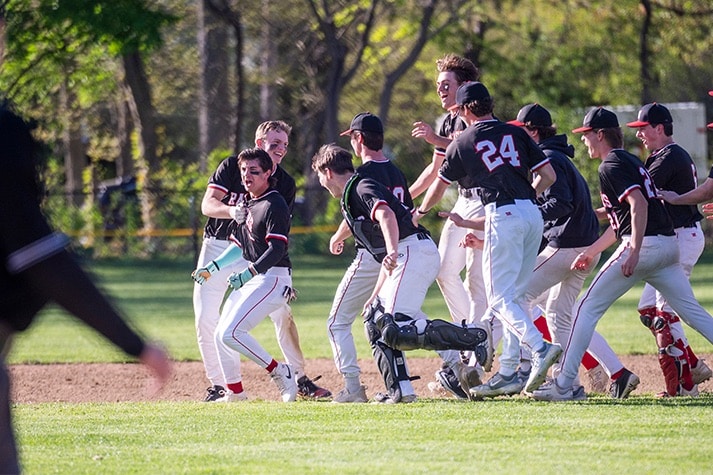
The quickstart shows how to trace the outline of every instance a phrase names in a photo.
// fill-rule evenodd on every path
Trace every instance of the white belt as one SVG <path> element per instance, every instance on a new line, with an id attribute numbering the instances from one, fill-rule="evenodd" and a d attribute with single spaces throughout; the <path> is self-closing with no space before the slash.
<path id="1" fill-rule="evenodd" d="M 264 275 L 268 275 L 277 276 L 287 277 L 291 276 L 291 268 L 285 267 L 271 267 L 271 268 L 267 270 L 264 274 Z"/>

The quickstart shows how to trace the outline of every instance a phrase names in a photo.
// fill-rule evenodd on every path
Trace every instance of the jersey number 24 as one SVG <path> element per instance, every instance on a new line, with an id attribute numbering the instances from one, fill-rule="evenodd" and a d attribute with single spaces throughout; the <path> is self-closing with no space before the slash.
<path id="1" fill-rule="evenodd" d="M 511 166 L 516 167 L 520 166 L 519 154 L 515 145 L 512 135 L 504 135 L 501 140 L 498 146 L 490 140 L 486 140 L 480 141 L 475 144 L 475 150 L 480 156 L 483 163 L 490 172 L 502 165 L 507 161 Z"/>

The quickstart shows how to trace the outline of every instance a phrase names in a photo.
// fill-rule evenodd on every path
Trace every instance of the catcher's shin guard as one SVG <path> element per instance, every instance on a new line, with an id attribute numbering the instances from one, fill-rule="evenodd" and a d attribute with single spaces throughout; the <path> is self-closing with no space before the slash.
<path id="1" fill-rule="evenodd" d="M 684 348 L 680 348 L 672 335 L 670 325 L 677 317 L 667 312 L 661 311 L 653 307 L 647 307 L 639 310 L 642 323 L 649 328 L 655 338 L 658 349 L 658 359 L 664 378 L 666 390 L 669 396 L 676 396 L 682 383 L 687 386 L 691 386 L 690 366 L 687 358 L 687 354 Z"/>
<path id="2" fill-rule="evenodd" d="M 414 320 L 405 315 L 397 313 L 394 318 L 389 314 L 382 314 L 376 320 L 377 327 L 380 328 L 383 341 L 390 346 L 403 351 L 416 349 L 439 350 L 473 351 L 481 364 L 487 354 L 486 348 L 487 342 L 487 334 L 485 330 L 478 328 L 471 328 L 464 325 L 457 325 L 440 319 L 428 320 Z"/>

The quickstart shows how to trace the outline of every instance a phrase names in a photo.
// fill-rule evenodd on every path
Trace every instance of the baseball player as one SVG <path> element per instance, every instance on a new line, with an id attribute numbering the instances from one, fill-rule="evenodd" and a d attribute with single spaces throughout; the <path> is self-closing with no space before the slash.
<path id="1" fill-rule="evenodd" d="M 574 268 L 584 270 L 590 268 L 594 257 L 620 239 L 621 243 L 609 259 L 599 270 L 589 287 L 576 302 L 573 311 L 572 329 L 562 360 L 562 372 L 551 382 L 543 385 L 531 394 L 535 399 L 551 401 L 574 400 L 573 383 L 582 357 L 598 321 L 613 302 L 641 280 L 652 284 L 667 300 L 673 310 L 687 323 L 713 343 L 713 318 L 697 302 L 679 260 L 679 250 L 671 220 L 657 194 L 653 180 L 639 159 L 622 149 L 623 137 L 616 114 L 599 106 L 586 113 L 582 127 L 575 129 L 573 133 L 582 133 L 582 140 L 587 147 L 590 157 L 600 159 L 599 172 L 602 202 L 610 219 L 610 225 L 598 240 L 577 256 L 573 264 Z M 618 396 L 626 398 L 638 383 L 638 378 L 627 376 L 615 380 Z M 586 398 L 584 394 L 576 393 L 577 399 Z"/>
<path id="2" fill-rule="evenodd" d="M 208 268 L 230 245 L 229 237 L 232 231 L 237 205 L 247 196 L 238 169 L 236 155 L 223 160 L 211 177 L 201 205 L 202 211 L 208 218 L 204 230 L 204 237 L 196 268 Z M 240 248 L 234 247 L 235 259 L 229 264 L 223 263 L 219 269 L 211 268 L 214 278 L 203 284 L 194 286 L 193 300 L 198 344 L 208 379 L 212 386 L 208 388 L 205 401 L 215 401 L 224 397 L 230 398 L 230 392 L 226 390 L 214 342 L 214 335 L 220 313 L 220 307 L 228 287 L 227 278 L 231 273 L 243 270 L 248 264 L 240 255 Z M 287 302 L 273 317 L 279 344 L 287 362 L 292 365 L 299 382 L 299 396 L 307 398 L 330 398 L 331 392 L 316 385 L 304 372 L 305 365 L 297 331 L 290 307 Z M 293 207 L 296 193 L 295 181 L 280 165 L 287 151 L 290 126 L 283 121 L 267 121 L 258 126 L 255 136 L 255 146 L 268 152 L 275 165 L 273 177 L 277 180 L 276 189 L 285 199 L 291 212 Z"/>
<path id="3" fill-rule="evenodd" d="M 571 269 L 571 264 L 579 253 L 597 240 L 599 233 L 599 224 L 591 203 L 589 188 L 585 180 L 570 159 L 574 154 L 574 147 L 568 143 L 566 134 L 557 134 L 549 111 L 539 104 L 527 104 L 520 110 L 516 119 L 508 123 L 522 128 L 539 146 L 556 172 L 557 180 L 538 199 L 538 204 L 544 220 L 544 237 L 547 244 L 537 257 L 534 271 L 525 294 L 525 303 L 531 308 L 543 294 L 546 300 L 545 317 L 551 341 L 561 346 L 567 342 L 571 327 L 572 307 L 581 290 L 590 270 Z M 504 345 L 500 361 L 501 370 L 486 383 L 478 387 L 471 388 L 470 392 L 478 399 L 520 393 L 525 383 L 513 369 L 521 362 L 520 347 Z M 603 364 L 609 374 L 617 374 L 625 368 L 601 335 L 596 332 L 589 349 Z M 559 364 L 555 364 L 552 371 L 553 377 L 559 373 Z M 575 380 L 575 387 L 583 391 L 579 382 Z M 515 339 L 507 339 L 507 343 L 513 344 Z"/>
<path id="4" fill-rule="evenodd" d="M 503 340 L 514 338 L 532 350 L 532 368 L 525 386 L 525 391 L 532 391 L 543 382 L 549 369 L 563 351 L 559 346 L 545 342 L 523 306 L 525 292 L 534 267 L 543 231 L 542 215 L 535 203 L 535 197 L 545 191 L 556 179 L 555 171 L 545 155 L 521 128 L 501 122 L 493 117 L 493 100 L 485 86 L 479 82 L 470 82 L 459 87 L 456 97 L 461 115 L 469 125 L 447 148 L 445 159 L 437 180 L 430 186 L 415 218 L 424 215 L 439 201 L 450 184 L 456 180 L 464 188 L 477 188 L 485 210 L 485 217 L 476 219 L 484 226 L 483 258 L 482 267 L 487 292 L 488 308 L 501 322 L 505 328 Z M 531 185 L 529 173 L 536 174 Z M 517 365 L 509 370 L 517 371 Z"/>
<path id="5" fill-rule="evenodd" d="M 215 331 L 215 342 L 221 369 L 229 391 L 220 401 L 239 401 L 247 399 L 242 383 L 239 361 L 234 352 L 249 358 L 268 372 L 280 391 L 284 402 L 292 402 L 296 399 L 298 387 L 294 370 L 289 364 L 278 362 L 248 333 L 268 315 L 274 320 L 283 318 L 277 311 L 285 305 L 292 295 L 291 266 L 287 248 L 291 217 L 288 205 L 280 193 L 274 189 L 273 164 L 271 157 L 263 149 L 246 149 L 238 155 L 237 160 L 242 182 L 248 195 L 244 202 L 238 204 L 234 219 L 234 228 L 231 235 L 232 246 L 238 246 L 248 264 L 245 269 L 232 273 L 228 279 L 231 288 L 235 290 L 227 298 Z M 199 285 L 209 281 L 214 273 L 213 269 L 221 270 L 220 264 L 228 264 L 239 258 L 233 247 L 230 247 L 206 268 L 194 270 L 193 277 Z"/>
<path id="6" fill-rule="evenodd" d="M 118 312 L 94 284 L 67 249 L 70 240 L 62 234 L 52 231 L 40 208 L 41 188 L 37 178 L 37 145 L 32 136 L 29 126 L 4 104 L 0 108 L 0 165 L 3 171 L 0 177 L 0 283 L 0 408 L 0 474 L 20 474 L 16 442 L 11 422 L 10 379 L 4 360 L 10 349 L 13 334 L 28 329 L 35 316 L 48 302 L 53 301 L 97 331 L 129 355 L 136 357 L 154 373 L 159 384 L 163 385 L 170 378 L 171 366 L 168 357 L 160 347 L 146 342 L 127 325 Z"/>
<path id="7" fill-rule="evenodd" d="M 663 396 L 692 395 L 692 391 L 697 393 L 697 387 L 685 389 L 689 379 L 696 385 L 710 378 L 713 373 L 706 364 L 698 359 L 688 343 L 682 324 L 660 293 L 647 283 L 641 296 L 638 307 L 642 322 L 647 325 L 657 322 L 662 325 L 655 328 L 649 327 L 658 343 L 664 343 L 659 360 L 666 385 Z M 628 127 L 636 129 L 636 135 L 651 154 L 646 160 L 645 165 L 657 189 L 673 191 L 683 195 L 697 186 L 697 177 L 695 165 L 689 154 L 673 140 L 673 119 L 668 109 L 663 104 L 651 103 L 643 106 L 638 113 L 638 120 L 628 123 Z M 702 216 L 695 205 L 672 205 L 665 202 L 665 207 L 671 217 L 679 246 L 680 263 L 688 278 L 705 247 L 705 237 L 700 225 Z"/>
<path id="8" fill-rule="evenodd" d="M 464 320 L 471 322 L 484 314 L 487 306 L 481 268 L 482 254 L 479 249 L 465 248 L 459 245 L 467 231 L 446 220 L 441 231 L 438 244 L 441 263 L 437 281 L 453 321 L 460 322 Z M 436 61 L 438 75 L 436 80 L 437 92 L 443 108 L 447 114 L 437 134 L 428 123 L 420 121 L 413 124 L 412 137 L 422 138 L 434 147 L 432 160 L 410 187 L 412 197 L 417 197 L 424 193 L 437 177 L 445 156 L 446 148 L 466 127 L 456 103 L 456 91 L 462 83 L 479 80 L 480 73 L 478 69 L 470 60 L 454 54 L 447 54 Z M 436 379 L 445 389 L 458 398 L 467 399 L 467 394 L 461 386 L 461 380 L 470 385 L 481 384 L 479 372 L 470 371 L 465 375 L 462 368 L 460 376 L 453 370 L 454 365 L 446 362 L 441 370 L 436 372 Z M 464 188 L 458 185 L 458 197 L 452 211 L 467 219 L 484 216 L 484 209 L 475 188 Z M 461 278 L 461 271 L 466 268 L 465 283 Z"/>
<path id="9" fill-rule="evenodd" d="M 318 175 L 321 184 L 335 197 L 341 199 L 342 214 L 356 241 L 370 253 L 363 258 L 376 260 L 381 267 L 377 282 L 364 304 L 370 308 L 366 313 L 365 325 L 375 359 L 384 380 L 387 392 L 375 394 L 374 401 L 380 403 L 412 403 L 416 398 L 401 350 L 421 348 L 439 350 L 465 350 L 476 351 L 486 343 L 487 336 L 483 330 L 462 327 L 440 320 L 428 320 L 420 308 L 430 285 L 436 278 L 439 260 L 437 248 L 425 228 L 416 226 L 412 222 L 411 213 L 395 195 L 381 183 L 355 173 L 350 152 L 330 145 L 322 147 L 312 160 L 312 168 Z M 350 132 L 353 141 L 359 132 L 355 129 Z M 366 126 L 357 120 L 356 126 Z"/>

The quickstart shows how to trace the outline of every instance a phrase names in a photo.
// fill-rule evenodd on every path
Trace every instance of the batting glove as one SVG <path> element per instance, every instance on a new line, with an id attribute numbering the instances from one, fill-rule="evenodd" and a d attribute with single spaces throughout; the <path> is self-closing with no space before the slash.
<path id="1" fill-rule="evenodd" d="M 228 282 L 229 286 L 236 290 L 239 289 L 246 284 L 249 280 L 253 278 L 254 276 L 249 266 L 248 268 L 240 272 L 233 272 L 228 278 Z"/>
<path id="2" fill-rule="evenodd" d="M 215 261 L 211 261 L 204 267 L 198 268 L 194 270 L 191 274 L 191 276 L 195 282 L 201 285 L 214 273 L 220 270 L 219 266 L 217 265 Z"/>

